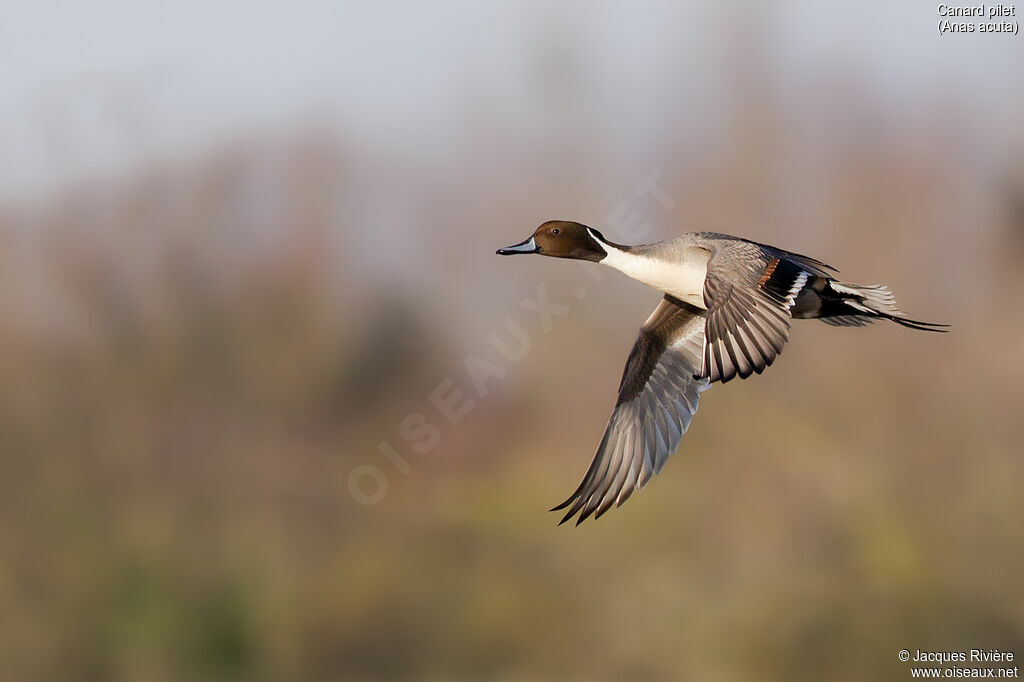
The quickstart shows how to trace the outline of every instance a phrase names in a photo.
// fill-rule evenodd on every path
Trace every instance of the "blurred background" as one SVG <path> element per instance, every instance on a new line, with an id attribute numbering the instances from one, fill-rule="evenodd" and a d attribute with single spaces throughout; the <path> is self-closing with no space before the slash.
<path id="1" fill-rule="evenodd" d="M 999 648 L 1024 656 L 1024 499 L 1019 424 L 1024 396 L 1024 267 L 1024 42 L 1010 34 L 937 36 L 934 5 L 883 2 L 487 3 L 58 2 L 4 3 L 0 32 L 0 674 L 10 680 L 909 679 L 897 650 Z M 652 241 L 699 229 L 724 231 L 822 258 L 853 282 L 890 284 L 909 315 L 952 324 L 951 335 L 927 335 L 884 324 L 856 330 L 799 322 L 782 358 L 761 377 L 711 388 L 678 453 L 647 489 L 597 522 L 561 527 L 547 510 L 574 490 L 601 436 L 629 347 L 660 295 L 617 274 L 558 260 L 494 256 L 551 217 L 581 220 L 623 241 Z M 564 308 L 549 319 L 531 308 L 539 295 Z"/>

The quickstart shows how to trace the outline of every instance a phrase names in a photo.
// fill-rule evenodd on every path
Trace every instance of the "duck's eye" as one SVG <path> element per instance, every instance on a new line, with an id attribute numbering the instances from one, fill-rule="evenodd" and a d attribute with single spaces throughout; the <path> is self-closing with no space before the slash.
<path id="1" fill-rule="evenodd" d="M 554 228 L 550 231 L 552 235 L 556 235 L 560 234 L 560 229 L 558 228 Z"/>

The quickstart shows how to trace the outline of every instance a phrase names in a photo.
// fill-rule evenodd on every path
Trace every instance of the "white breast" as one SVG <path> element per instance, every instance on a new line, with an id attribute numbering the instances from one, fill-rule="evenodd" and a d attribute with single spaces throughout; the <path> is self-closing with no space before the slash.
<path id="1" fill-rule="evenodd" d="M 695 247 L 682 252 L 673 253 L 671 260 L 624 251 L 608 245 L 602 244 L 609 254 L 600 262 L 616 269 L 634 279 L 704 310 L 703 290 L 708 260 L 711 255 L 706 250 Z"/>

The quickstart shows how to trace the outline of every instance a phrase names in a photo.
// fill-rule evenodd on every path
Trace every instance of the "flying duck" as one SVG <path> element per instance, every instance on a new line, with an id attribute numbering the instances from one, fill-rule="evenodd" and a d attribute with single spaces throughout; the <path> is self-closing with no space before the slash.
<path id="1" fill-rule="evenodd" d="M 923 331 L 945 331 L 946 325 L 912 320 L 899 310 L 887 286 L 843 284 L 832 277 L 836 269 L 816 259 L 730 235 L 707 232 L 689 233 L 669 241 L 633 246 L 610 243 L 599 231 L 575 221 L 548 221 L 523 242 L 497 250 L 498 255 L 531 254 L 591 261 L 608 265 L 664 294 L 664 298 L 643 325 L 628 357 L 618 391 L 618 399 L 596 453 L 577 490 L 551 512 L 569 508 L 560 525 L 578 514 L 577 525 L 592 515 L 597 519 L 647 483 L 676 449 L 697 410 L 700 394 L 715 382 L 762 373 L 781 352 L 789 334 L 790 319 L 818 319 L 835 326 L 862 326 L 880 319 Z"/>

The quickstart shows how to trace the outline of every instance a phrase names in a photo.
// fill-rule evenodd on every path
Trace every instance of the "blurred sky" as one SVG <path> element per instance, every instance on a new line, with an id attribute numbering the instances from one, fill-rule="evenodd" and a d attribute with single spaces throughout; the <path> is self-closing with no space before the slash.
<path id="1" fill-rule="evenodd" d="M 410 164 L 445 165 L 466 152 L 464 128 L 483 112 L 500 112 L 506 136 L 558 134 L 559 127 L 600 129 L 617 167 L 630 172 L 645 165 L 668 132 L 694 146 L 714 139 L 717 118 L 729 115 L 730 102 L 719 85 L 747 44 L 780 101 L 799 103 L 802 96 L 855 76 L 910 126 L 922 118 L 921 106 L 941 105 L 949 95 L 977 109 L 1019 143 L 1020 89 L 1024 68 L 1020 40 L 1008 35 L 937 36 L 935 7 L 919 2 L 641 3 L 481 3 L 217 2 L 138 3 L 127 0 L 89 3 L 47 1 L 4 4 L 0 34 L 0 201 L 37 196 L 76 180 L 125 174 L 155 158 L 188 155 L 229 135 L 265 133 L 315 120 L 352 131 L 379 156 L 397 155 Z"/>

